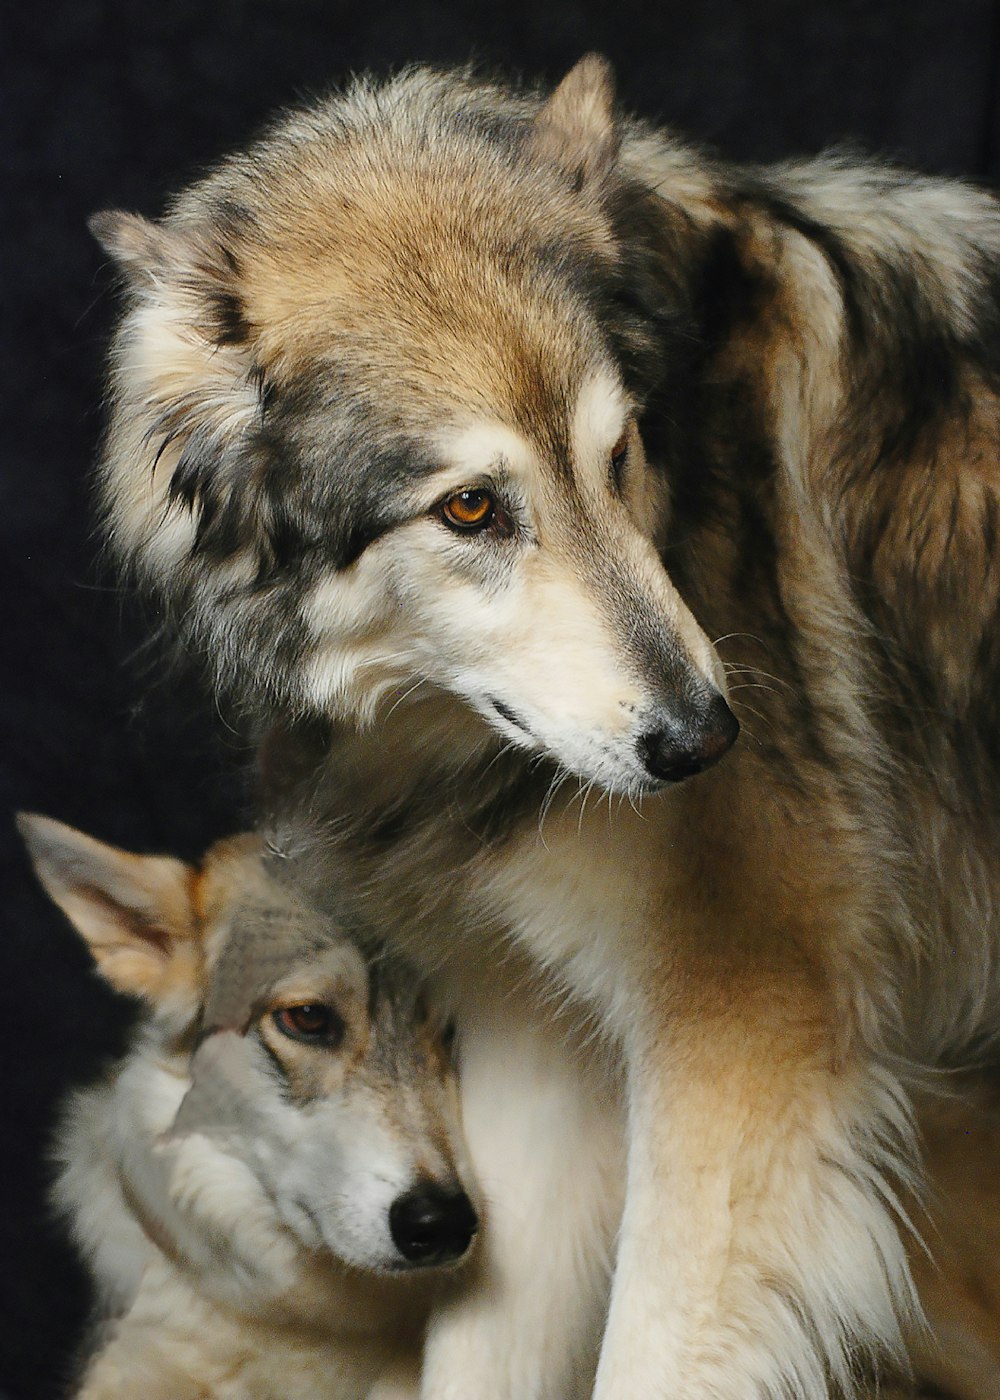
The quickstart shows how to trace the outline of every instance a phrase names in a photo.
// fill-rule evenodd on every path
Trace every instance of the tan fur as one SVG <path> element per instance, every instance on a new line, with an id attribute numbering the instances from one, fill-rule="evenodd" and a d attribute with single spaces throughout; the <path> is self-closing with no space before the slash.
<path id="1" fill-rule="evenodd" d="M 423 1378 L 426 1400 L 538 1400 L 593 1392 L 599 1400 L 811 1400 L 856 1389 L 861 1370 L 891 1364 L 917 1314 L 898 1198 L 922 1179 L 911 1098 L 929 1065 L 965 1063 L 998 1044 L 1000 578 L 997 574 L 998 209 L 984 193 L 836 156 L 763 170 L 732 169 L 613 113 L 606 65 L 588 59 L 547 99 L 417 70 L 296 115 L 180 197 L 160 231 L 143 232 L 145 257 L 169 267 L 186 240 L 185 274 L 151 285 L 134 266 L 135 226 L 102 232 L 134 284 L 113 356 L 113 410 L 102 480 L 112 542 L 167 601 L 221 684 L 287 718 L 317 711 L 340 720 L 300 800 L 315 829 L 299 855 L 315 889 L 339 880 L 436 976 L 463 1021 L 465 1112 L 480 1171 L 494 1181 L 490 1245 L 472 1286 L 448 1300 L 433 1321 Z M 664 790 L 651 740 L 707 768 L 733 738 L 717 726 L 726 690 L 744 737 L 720 766 Z M 459 490 L 490 490 L 500 512 L 490 533 L 456 537 L 440 506 Z M 596 1384 L 592 1351 L 622 1183 L 615 1142 L 629 1140 L 623 1212 Z M 584 1164 L 579 1195 L 558 1191 L 563 1154 Z M 229 271 L 206 265 L 206 238 L 223 250 Z M 626 462 L 611 461 L 622 432 L 633 435 Z"/>
<path id="2" fill-rule="evenodd" d="M 211 1111 L 192 1132 L 178 1134 L 179 1115 L 197 1087 L 198 1036 L 233 925 L 261 909 L 302 913 L 265 868 L 261 838 L 249 834 L 218 842 L 195 869 L 179 861 L 118 851 L 47 818 L 21 815 L 18 821 L 41 880 L 87 940 L 102 975 L 121 990 L 141 999 L 148 1011 L 125 1058 L 100 1085 L 78 1090 L 66 1107 L 54 1151 L 61 1165 L 55 1196 L 95 1277 L 101 1316 L 98 1344 L 74 1393 L 84 1400 L 289 1400 L 410 1400 L 417 1392 L 421 1332 L 434 1294 L 434 1284 L 359 1267 L 296 1236 L 255 1174 L 253 1151 L 274 1151 L 273 1143 L 249 1143 L 247 1159 L 213 1145 Z M 414 1028 L 424 1077 L 370 1051 L 373 1031 L 360 955 L 323 961 L 322 923 L 312 916 L 313 943 L 252 1011 L 257 1032 L 286 1083 L 281 1092 L 307 1106 L 299 1131 L 318 1132 L 317 1107 L 347 1112 L 363 1084 L 382 1099 L 382 1131 L 412 1153 L 413 1181 L 454 1180 L 460 1153 L 451 1064 L 430 1021 Z M 344 1040 L 328 1055 L 277 1032 L 271 1014 L 279 1009 L 316 1004 L 340 1008 Z M 335 1151 L 324 1175 L 325 1194 L 346 1190 Z M 363 1113 L 354 1120 L 357 1134 L 373 1131 Z M 442 1085 L 449 1105 L 442 1115 Z"/>
<path id="3" fill-rule="evenodd" d="M 1000 1372 L 1000 1196 L 997 1165 L 1000 1160 L 1000 1101 L 995 1080 L 972 1080 L 963 1084 L 946 1085 L 921 1103 L 920 1124 L 930 1184 L 922 1223 L 926 1247 L 911 1250 L 911 1261 L 931 1330 L 916 1333 L 910 1346 L 918 1373 L 954 1400 L 986 1400 L 996 1394 Z"/>

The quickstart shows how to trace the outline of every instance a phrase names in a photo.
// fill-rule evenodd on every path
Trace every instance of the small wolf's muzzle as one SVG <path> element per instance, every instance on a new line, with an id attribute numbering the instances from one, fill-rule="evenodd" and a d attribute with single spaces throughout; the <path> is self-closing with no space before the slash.
<path id="1" fill-rule="evenodd" d="M 463 1190 L 448 1190 L 428 1180 L 394 1201 L 389 1212 L 390 1233 L 396 1247 L 407 1262 L 417 1266 L 433 1266 L 456 1261 L 467 1251 L 478 1228 L 478 1218 L 470 1200 Z"/>
<path id="2" fill-rule="evenodd" d="M 740 728 L 739 723 L 722 695 L 716 691 L 704 704 L 690 703 L 674 710 L 668 715 L 657 715 L 658 723 L 638 737 L 636 747 L 640 761 L 652 777 L 663 782 L 677 782 L 700 773 L 718 761 L 734 743 Z"/>

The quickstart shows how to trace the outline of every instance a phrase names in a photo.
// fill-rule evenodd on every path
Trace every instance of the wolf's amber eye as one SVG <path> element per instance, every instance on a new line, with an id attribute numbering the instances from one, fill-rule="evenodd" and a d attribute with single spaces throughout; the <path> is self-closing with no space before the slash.
<path id="1" fill-rule="evenodd" d="M 292 1039 L 329 1048 L 337 1048 L 342 1041 L 345 1028 L 342 1019 L 331 1007 L 316 1003 L 281 1008 L 273 1013 L 274 1024 L 283 1034 Z"/>
<path id="2" fill-rule="evenodd" d="M 460 531 L 476 531 L 486 528 L 492 523 L 496 508 L 494 498 L 488 491 L 481 489 L 469 489 L 458 492 L 446 499 L 440 509 L 444 521 L 453 528 Z"/>
<path id="3" fill-rule="evenodd" d="M 629 446 L 629 432 L 627 426 L 611 450 L 610 461 L 612 480 L 613 484 L 617 490 L 621 488 L 623 471 L 627 461 Z"/>

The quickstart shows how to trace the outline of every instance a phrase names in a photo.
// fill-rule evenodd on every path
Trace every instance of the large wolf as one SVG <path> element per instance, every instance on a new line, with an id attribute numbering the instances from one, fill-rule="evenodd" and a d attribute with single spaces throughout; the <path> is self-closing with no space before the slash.
<path id="1" fill-rule="evenodd" d="M 920 1179 L 909 1094 L 925 1068 L 989 1057 L 1000 1021 L 1000 745 L 997 204 L 976 189 L 838 155 L 763 169 L 733 168 L 617 113 L 606 64 L 587 57 L 547 96 L 419 69 L 291 114 L 176 199 L 163 222 L 102 214 L 94 231 L 127 276 L 127 306 L 115 343 L 102 490 L 113 545 L 167 603 L 172 626 L 210 659 L 219 685 L 284 717 L 334 716 L 329 770 L 310 799 L 326 844 L 310 859 L 349 876 L 454 999 L 460 1015 L 466 1127 L 490 1203 L 479 1284 L 442 1308 L 428 1344 L 423 1390 L 436 1399 L 555 1397 L 595 1387 L 599 1399 L 816 1397 L 851 1388 L 869 1360 L 894 1355 L 912 1294 L 894 1196 Z M 595 1384 L 589 1345 L 604 1323 L 606 1269 L 624 1177 L 624 1209 Z M 617 1163 L 619 1072 L 628 1170 Z"/>

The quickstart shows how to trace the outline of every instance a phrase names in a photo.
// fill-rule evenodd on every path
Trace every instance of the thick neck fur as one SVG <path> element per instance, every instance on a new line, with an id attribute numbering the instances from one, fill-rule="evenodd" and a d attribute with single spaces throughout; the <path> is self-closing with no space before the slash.
<path id="1" fill-rule="evenodd" d="M 324 890 L 336 888 L 338 900 L 351 890 L 367 924 L 378 927 L 380 919 L 393 923 L 400 937 L 414 941 L 426 966 L 440 971 L 449 941 L 459 945 L 452 928 L 458 911 L 468 906 L 462 890 L 466 872 L 528 827 L 537 825 L 540 807 L 557 776 L 549 760 L 513 749 L 457 698 L 432 689 L 422 697 L 391 708 L 376 722 L 357 727 L 347 722 L 308 733 L 305 753 L 312 747 L 319 766 L 305 765 L 303 779 L 275 801 L 269 843 L 276 858 L 322 904 Z M 501 921 L 480 920 L 477 936 L 485 943 L 507 940 Z"/>

